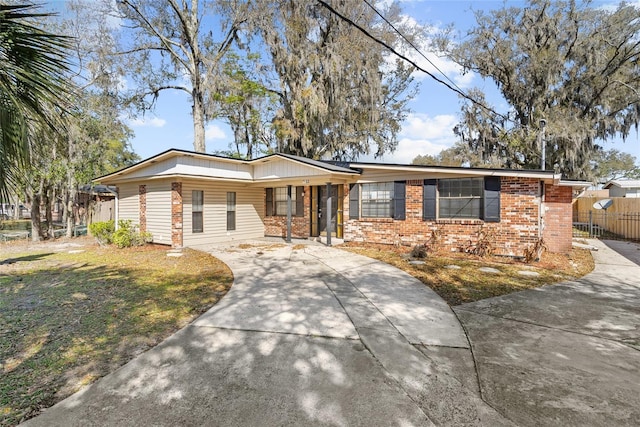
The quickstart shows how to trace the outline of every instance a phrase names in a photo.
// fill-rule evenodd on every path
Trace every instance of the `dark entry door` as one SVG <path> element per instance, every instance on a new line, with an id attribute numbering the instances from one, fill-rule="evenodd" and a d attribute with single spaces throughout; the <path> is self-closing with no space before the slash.
<path id="1" fill-rule="evenodd" d="M 318 229 L 321 235 L 326 235 L 327 229 L 327 218 L 326 220 L 327 212 L 326 210 L 327 206 L 327 186 L 318 186 Z M 331 211 L 329 214 L 331 218 L 331 225 L 332 235 L 336 235 L 337 230 L 338 208 L 339 201 L 338 192 L 338 186 L 335 185 L 330 186 L 331 196 Z"/>

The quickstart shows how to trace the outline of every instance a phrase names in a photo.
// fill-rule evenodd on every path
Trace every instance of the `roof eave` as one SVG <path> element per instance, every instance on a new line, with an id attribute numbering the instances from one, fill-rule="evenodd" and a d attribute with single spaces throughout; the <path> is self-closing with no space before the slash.
<path id="1" fill-rule="evenodd" d="M 380 164 L 380 165 L 364 163 L 351 163 L 349 167 L 366 170 L 371 169 L 383 170 L 401 172 L 416 172 L 429 173 L 452 174 L 460 174 L 490 176 L 523 177 L 545 179 L 557 181 L 561 180 L 561 175 L 557 174 L 553 171 L 529 170 L 493 169 L 455 167 L 439 167 L 412 165 L 388 165 Z"/>
<path id="2" fill-rule="evenodd" d="M 594 184 L 593 183 L 585 181 L 578 181 L 560 180 L 557 185 L 560 186 L 566 186 L 576 188 L 586 188 L 590 187 Z"/>

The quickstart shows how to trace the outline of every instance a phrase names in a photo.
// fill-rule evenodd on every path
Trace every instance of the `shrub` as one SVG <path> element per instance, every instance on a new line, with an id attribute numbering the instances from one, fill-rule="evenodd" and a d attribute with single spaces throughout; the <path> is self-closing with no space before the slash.
<path id="1" fill-rule="evenodd" d="M 112 219 L 108 221 L 96 222 L 89 225 L 89 230 L 91 234 L 96 238 L 100 245 L 104 245 L 112 243 L 112 239 L 115 229 L 115 223 Z"/>
<path id="2" fill-rule="evenodd" d="M 131 220 L 122 220 L 118 221 L 118 228 L 116 231 L 114 220 L 93 223 L 89 225 L 89 231 L 98 241 L 102 245 L 110 244 L 112 243 L 121 248 L 136 246 L 140 246 L 152 242 L 152 237 L 151 233 L 138 231 L 138 226 L 133 224 Z"/>
<path id="3" fill-rule="evenodd" d="M 140 246 L 152 242 L 152 237 L 151 233 L 145 232 L 138 232 L 138 225 L 133 225 L 131 220 L 120 220 L 118 223 L 118 229 L 113 233 L 112 240 L 113 243 L 120 248 L 136 246 Z"/>
<path id="4" fill-rule="evenodd" d="M 529 264 L 535 261 L 539 261 L 544 251 L 547 249 L 544 240 L 540 237 L 532 247 L 527 247 L 524 251 L 524 261 Z"/>
<path id="5" fill-rule="evenodd" d="M 416 258 L 420 259 L 428 257 L 427 256 L 428 249 L 426 245 L 422 244 L 418 244 L 413 247 L 411 251 L 410 255 L 412 258 Z"/>
<path id="6" fill-rule="evenodd" d="M 410 254 L 411 257 L 421 259 L 427 257 L 428 253 L 437 250 L 441 235 L 441 231 L 439 229 L 435 229 L 431 231 L 430 238 L 426 242 L 422 244 L 418 244 L 413 247 Z"/>

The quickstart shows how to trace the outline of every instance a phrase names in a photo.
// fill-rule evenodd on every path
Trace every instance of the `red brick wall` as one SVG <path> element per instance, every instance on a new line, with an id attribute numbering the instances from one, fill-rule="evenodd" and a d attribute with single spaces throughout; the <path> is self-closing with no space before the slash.
<path id="1" fill-rule="evenodd" d="M 539 180 L 528 178 L 512 178 L 502 177 L 501 182 L 501 218 L 499 223 L 486 223 L 481 220 L 459 220 L 445 219 L 433 221 L 423 221 L 422 216 L 423 180 L 407 181 L 406 194 L 406 220 L 396 220 L 385 218 L 349 220 L 348 185 L 345 185 L 344 207 L 345 213 L 345 240 L 389 244 L 404 244 L 411 245 L 428 241 L 433 231 L 437 231 L 440 236 L 439 241 L 440 247 L 446 250 L 457 250 L 462 246 L 477 242 L 478 231 L 483 227 L 495 233 L 494 246 L 498 255 L 522 256 L 526 248 L 531 246 L 538 240 L 539 224 Z"/>
<path id="2" fill-rule="evenodd" d="M 565 253 L 571 250 L 572 244 L 572 187 L 562 187 L 549 185 L 545 185 L 545 193 L 544 204 L 545 208 L 544 217 L 544 229 L 543 234 L 546 246 L 549 251 L 554 252 Z"/>
<path id="3" fill-rule="evenodd" d="M 309 186 L 304 186 L 304 211 L 303 216 L 292 216 L 292 238 L 308 238 L 310 235 L 311 213 L 311 190 Z M 287 215 L 283 216 L 265 216 L 264 220 L 265 232 L 265 236 L 273 236 L 286 237 L 287 225 Z M 266 211 L 266 196 L 265 198 L 265 213 Z M 296 191 L 294 187 L 292 191 Z"/>
<path id="4" fill-rule="evenodd" d="M 146 232 L 146 185 L 139 185 L 139 207 L 140 211 L 139 215 L 140 217 L 140 232 Z"/>
<path id="5" fill-rule="evenodd" d="M 171 220 L 171 231 L 172 247 L 177 248 L 181 248 L 183 245 L 183 208 L 182 187 L 182 183 L 178 182 L 173 182 L 171 185 L 171 213 L 172 211 Z"/>

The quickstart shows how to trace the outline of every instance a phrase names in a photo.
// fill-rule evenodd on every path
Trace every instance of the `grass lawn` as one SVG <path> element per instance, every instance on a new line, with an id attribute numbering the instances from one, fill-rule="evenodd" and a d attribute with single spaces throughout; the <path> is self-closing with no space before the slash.
<path id="1" fill-rule="evenodd" d="M 211 307 L 227 292 L 233 280 L 231 272 L 222 262 L 207 254 L 186 249 L 181 257 L 167 257 L 167 247 L 155 246 L 128 249 L 102 248 L 93 244 L 91 239 L 83 239 L 84 247 L 74 247 L 57 244 L 18 247 L 7 244 L 0 246 L 0 425 L 12 425 L 38 414 L 41 409 L 48 407 L 115 369 L 145 350 L 155 345 Z"/>
<path id="2" fill-rule="evenodd" d="M 511 258 L 491 256 L 482 258 L 460 253 L 429 253 L 422 265 L 413 265 L 409 263 L 409 255 L 411 248 L 385 245 L 346 243 L 342 248 L 385 262 L 403 270 L 421 281 L 432 289 L 452 306 L 568 280 L 580 277 L 592 271 L 594 267 L 593 258 L 588 250 L 574 249 L 567 255 L 544 252 L 540 261 L 529 264 Z M 495 268 L 499 273 L 490 273 L 478 271 L 483 267 Z M 529 276 L 521 274 L 522 271 L 537 272 L 538 276 Z M 460 268 L 450 268 L 455 265 Z"/>

